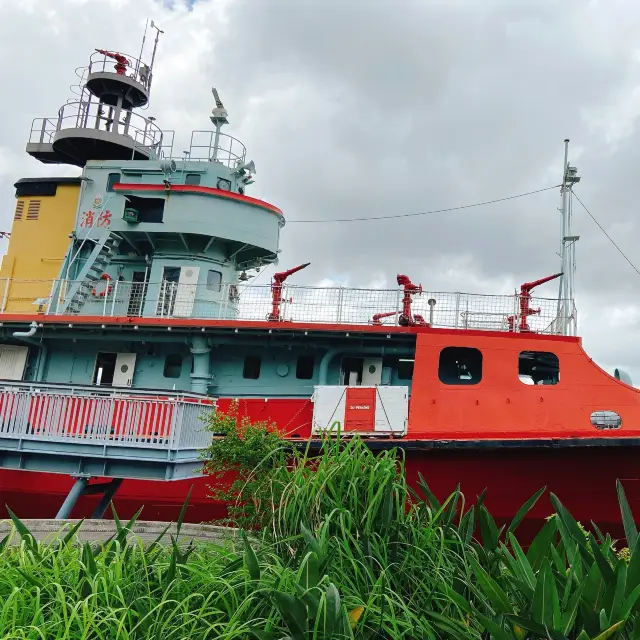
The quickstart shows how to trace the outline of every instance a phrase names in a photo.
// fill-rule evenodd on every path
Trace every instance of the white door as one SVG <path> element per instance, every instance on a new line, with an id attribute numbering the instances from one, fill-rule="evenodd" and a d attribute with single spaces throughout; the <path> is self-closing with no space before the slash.
<path id="1" fill-rule="evenodd" d="M 135 367 L 136 357 L 136 353 L 118 353 L 116 359 L 115 368 L 113 378 L 112 386 L 119 387 L 128 387 L 132 386 L 132 381 Z"/>
<path id="2" fill-rule="evenodd" d="M 28 347 L 9 345 L 0 345 L 0 379 L 17 380 L 22 380 L 27 359 L 28 353 Z"/>
<path id="3" fill-rule="evenodd" d="M 364 358 L 363 364 L 362 385 L 367 386 L 376 386 L 381 384 L 382 374 L 382 358 Z"/>
<path id="4" fill-rule="evenodd" d="M 197 286 L 199 275 L 199 267 L 186 266 L 181 268 L 179 280 L 172 315 L 176 317 L 190 317 L 192 314 L 197 290 Z"/>

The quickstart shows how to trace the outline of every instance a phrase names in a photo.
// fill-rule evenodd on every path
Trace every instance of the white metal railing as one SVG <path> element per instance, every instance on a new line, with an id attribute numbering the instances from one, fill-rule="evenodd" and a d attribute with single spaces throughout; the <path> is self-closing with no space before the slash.
<path id="1" fill-rule="evenodd" d="M 172 153 L 173 139 L 173 132 L 164 132 L 150 119 L 146 118 L 135 112 L 122 110 L 120 119 L 115 118 L 115 108 L 95 101 L 69 101 L 59 109 L 58 118 L 37 118 L 33 120 L 29 140 L 29 144 L 52 144 L 56 133 L 61 130 L 76 129 L 90 129 L 99 130 L 126 136 L 132 139 L 136 148 L 154 150 L 156 157 L 170 157 Z"/>
<path id="2" fill-rule="evenodd" d="M 127 63 L 122 74 L 132 79 L 140 84 L 148 91 L 150 87 L 152 79 L 151 67 L 135 57 L 117 52 L 126 58 Z M 90 64 L 88 70 L 88 74 L 101 72 L 118 73 L 116 66 L 119 65 L 115 59 L 96 50 L 90 57 Z"/>
<path id="3" fill-rule="evenodd" d="M 282 286 L 280 307 L 274 313 L 271 285 L 222 284 L 218 287 L 167 282 L 145 283 L 118 281 L 99 281 L 96 285 L 96 292 L 88 297 L 79 311 L 80 315 L 123 317 L 143 317 L 229 319 L 248 321 L 269 321 L 277 317 L 286 322 L 397 326 L 402 311 L 403 289 L 365 289 L 334 287 Z M 497 331 L 530 331 L 549 334 L 562 334 L 566 322 L 557 316 L 558 303 L 556 299 L 531 298 L 528 305 L 535 313 L 522 317 L 522 298 L 518 295 L 484 295 L 450 292 L 425 292 L 413 298 L 411 310 L 414 317 L 419 316 L 435 327 Z M 25 308 L 53 315 L 66 313 L 62 304 L 65 293 L 73 289 L 73 281 L 0 280 L 0 312 L 8 313 Z M 569 319 L 575 320 L 576 314 L 573 300 L 559 306 L 569 314 Z"/>
<path id="4" fill-rule="evenodd" d="M 189 160 L 208 161 L 214 159 L 231 169 L 244 163 L 246 156 L 246 148 L 244 144 L 237 139 L 231 136 L 220 132 L 197 130 L 192 132 L 189 153 Z"/>
<path id="5" fill-rule="evenodd" d="M 171 451 L 206 448 L 211 438 L 199 416 L 215 407 L 215 400 L 191 394 L 151 391 L 122 391 L 92 387 L 21 382 L 0 381 L 0 439 L 22 439 L 55 442 L 75 442 L 100 445 L 123 445 Z"/>

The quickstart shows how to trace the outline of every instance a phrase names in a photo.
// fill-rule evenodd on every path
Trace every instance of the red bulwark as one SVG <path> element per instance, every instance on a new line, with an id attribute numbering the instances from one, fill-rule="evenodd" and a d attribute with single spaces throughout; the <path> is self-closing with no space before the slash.
<path id="1" fill-rule="evenodd" d="M 346 391 L 345 421 L 344 428 L 344 432 L 373 432 L 375 428 L 376 396 L 376 388 L 365 388 L 349 387 Z"/>

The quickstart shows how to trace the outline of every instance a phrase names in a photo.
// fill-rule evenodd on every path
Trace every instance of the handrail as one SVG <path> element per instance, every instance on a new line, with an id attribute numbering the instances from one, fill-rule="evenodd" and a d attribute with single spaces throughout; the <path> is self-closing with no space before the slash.
<path id="1" fill-rule="evenodd" d="M 57 393 L 65 390 L 72 395 L 81 392 L 87 392 L 92 395 L 127 398 L 140 396 L 146 398 L 152 396 L 156 399 L 166 398 L 171 400 L 192 399 L 201 401 L 205 404 L 211 404 L 212 398 L 206 395 L 182 391 L 166 390 L 155 388 L 124 388 L 90 385 L 62 383 L 49 382 L 19 381 L 0 378 L 0 391 L 10 389 L 17 389 L 50 390 Z"/>
<path id="2" fill-rule="evenodd" d="M 110 289 L 106 286 L 87 298 L 77 313 L 81 315 L 106 317 L 181 318 L 273 322 L 273 290 L 271 285 L 257 285 L 237 283 L 224 283 L 213 288 L 203 284 L 182 284 L 165 281 L 143 283 L 117 280 Z M 557 316 L 557 299 L 531 298 L 528 305 L 536 313 L 527 315 L 527 323 L 520 323 L 520 294 L 492 295 L 457 292 L 423 292 L 412 299 L 411 312 L 417 324 L 430 324 L 435 327 L 492 331 L 561 334 L 564 323 Z M 403 288 L 377 289 L 302 286 L 283 284 L 278 319 L 283 322 L 315 323 L 350 325 L 398 326 L 401 320 Z M 77 281 L 32 281 L 0 280 L 3 287 L 4 313 L 11 313 L 14 305 L 26 300 L 47 297 L 53 291 L 71 292 Z M 65 305 L 53 299 L 48 306 L 48 315 L 68 315 Z M 576 313 L 573 300 L 561 306 L 574 317 Z"/>
<path id="3" fill-rule="evenodd" d="M 142 85 L 147 91 L 150 89 L 152 78 L 152 71 L 149 65 L 146 64 L 136 57 L 122 52 L 117 52 L 117 54 L 123 56 L 128 62 L 125 71 L 122 75 L 132 79 Z M 113 58 L 97 51 L 90 56 L 89 73 L 107 72 L 116 74 L 118 62 Z"/>

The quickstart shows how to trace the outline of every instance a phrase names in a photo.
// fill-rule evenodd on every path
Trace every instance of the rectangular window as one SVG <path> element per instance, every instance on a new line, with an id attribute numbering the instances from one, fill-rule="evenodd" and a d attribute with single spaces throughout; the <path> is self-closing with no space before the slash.
<path id="1" fill-rule="evenodd" d="M 216 270 L 209 270 L 207 276 L 207 282 L 206 286 L 208 290 L 219 292 L 221 289 L 222 273 Z"/>
<path id="2" fill-rule="evenodd" d="M 438 373 L 439 379 L 442 383 L 453 385 L 471 385 L 478 384 L 482 378 L 482 354 L 478 349 L 465 347 L 445 347 L 440 353 Z"/>
<path id="3" fill-rule="evenodd" d="M 260 375 L 261 365 L 261 358 L 258 356 L 248 356 L 244 358 L 243 374 L 243 378 L 248 379 L 258 379 Z"/>
<path id="4" fill-rule="evenodd" d="M 298 379 L 309 380 L 313 378 L 314 370 L 314 360 L 315 360 L 313 356 L 299 356 L 297 360 L 296 367 L 296 378 Z"/>
<path id="5" fill-rule="evenodd" d="M 185 184 L 188 185 L 200 185 L 200 182 L 201 178 L 200 174 L 191 173 L 187 173 L 185 179 Z"/>
<path id="6" fill-rule="evenodd" d="M 397 367 L 397 374 L 398 380 L 412 380 L 414 369 L 414 360 L 406 359 L 399 359 Z"/>
<path id="7" fill-rule="evenodd" d="M 519 354 L 518 367 L 518 373 L 520 381 L 528 385 L 554 385 L 559 383 L 559 359 L 554 353 L 548 352 L 528 351 L 524 351 Z"/>
<path id="8" fill-rule="evenodd" d="M 107 192 L 113 192 L 114 190 L 113 188 L 115 184 L 121 182 L 121 177 L 120 173 L 110 173 L 108 175 L 106 189 Z"/>
<path id="9" fill-rule="evenodd" d="M 168 354 L 165 359 L 163 374 L 165 378 L 180 378 L 182 371 L 182 364 L 183 360 L 182 355 L 178 354 Z"/>
<path id="10" fill-rule="evenodd" d="M 149 198 L 127 195 L 127 209 L 135 212 L 135 221 L 141 223 L 162 223 L 163 219 L 165 203 L 165 199 L 161 198 Z"/>

